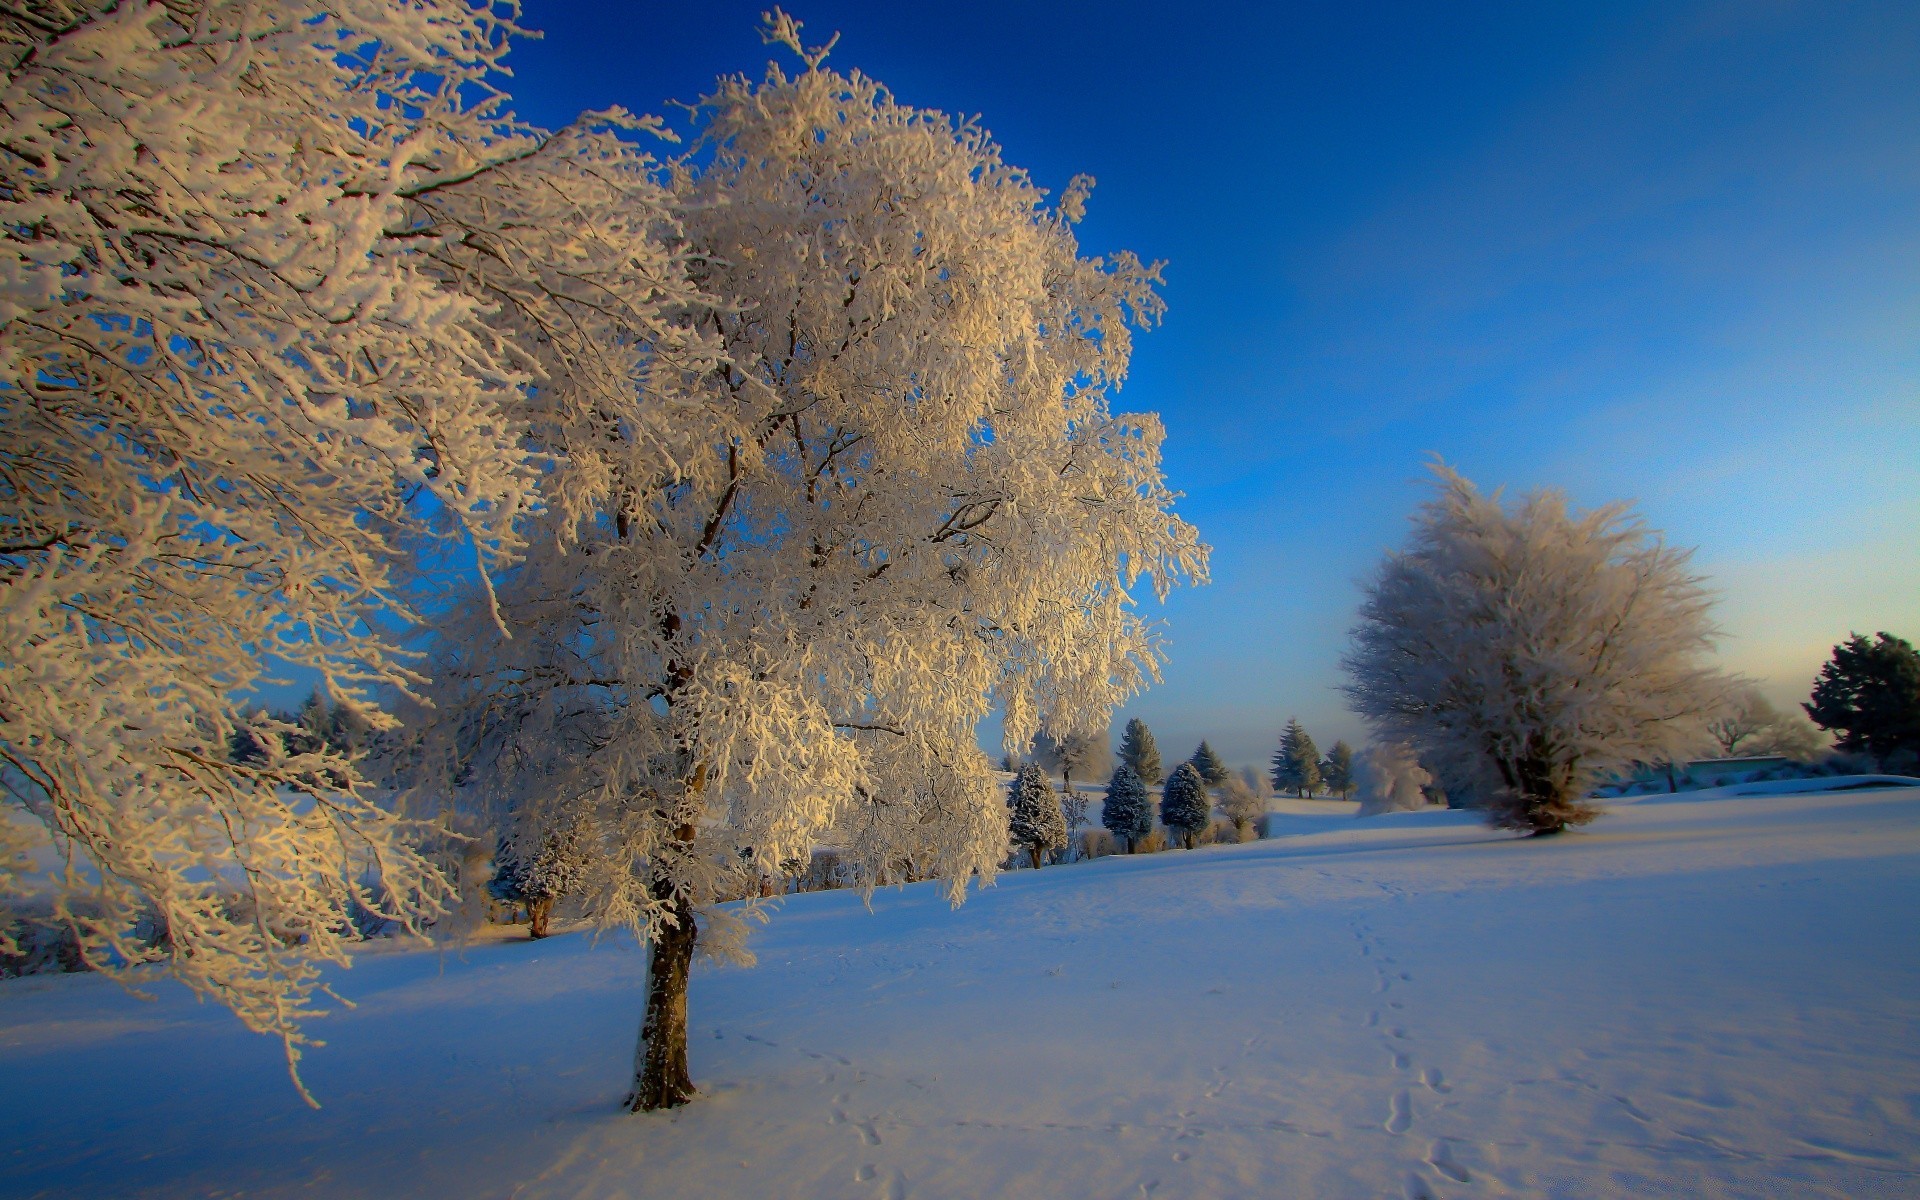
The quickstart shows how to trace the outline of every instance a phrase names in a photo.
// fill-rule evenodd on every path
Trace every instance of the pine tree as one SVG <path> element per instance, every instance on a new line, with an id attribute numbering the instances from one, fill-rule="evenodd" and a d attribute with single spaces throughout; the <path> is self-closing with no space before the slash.
<path id="1" fill-rule="evenodd" d="M 1042 866 L 1044 852 L 1065 846 L 1067 840 L 1064 816 L 1058 799 L 1045 772 L 1037 765 L 1029 763 L 1021 768 L 1009 791 L 1008 804 L 1010 809 L 1009 834 L 1011 841 L 1028 852 L 1036 869 Z"/>
<path id="2" fill-rule="evenodd" d="M 1216 787 L 1222 784 L 1229 778 L 1230 772 L 1224 763 L 1212 749 L 1207 742 L 1203 740 L 1189 761 L 1206 787 Z"/>
<path id="3" fill-rule="evenodd" d="M 1273 759 L 1273 778 L 1276 791 L 1297 790 L 1302 798 L 1308 797 L 1321 783 L 1317 747 L 1296 718 L 1291 718 L 1282 735 L 1280 746 Z"/>
<path id="4" fill-rule="evenodd" d="M 1138 840 L 1152 833 L 1153 817 L 1149 794 L 1145 783 L 1131 766 L 1123 761 L 1114 771 L 1107 786 L 1101 819 L 1104 826 L 1125 844 L 1127 853 L 1134 854 Z"/>
<path id="5" fill-rule="evenodd" d="M 1186 762 L 1175 769 L 1166 782 L 1161 803 L 1161 822 L 1178 835 L 1187 849 L 1194 849 L 1199 835 L 1209 824 L 1212 805 L 1203 778 L 1193 762 Z"/>
<path id="6" fill-rule="evenodd" d="M 1910 642 L 1882 631 L 1873 642 L 1858 633 L 1834 648 L 1831 660 L 1823 666 L 1805 711 L 1819 727 L 1838 733 L 1837 745 L 1845 751 L 1865 751 L 1884 761 L 1906 752 L 1896 765 L 1910 767 L 1910 756 L 1920 753 L 1920 654 Z"/>
<path id="7" fill-rule="evenodd" d="M 1344 799 L 1349 798 L 1353 785 L 1354 752 L 1350 746 L 1342 740 L 1337 740 L 1319 767 L 1323 784 Z"/>
<path id="8" fill-rule="evenodd" d="M 1147 725 L 1139 717 L 1128 720 L 1119 750 L 1119 757 L 1124 764 L 1130 767 L 1142 785 L 1150 785 L 1163 779 L 1162 763 L 1155 739 Z"/>

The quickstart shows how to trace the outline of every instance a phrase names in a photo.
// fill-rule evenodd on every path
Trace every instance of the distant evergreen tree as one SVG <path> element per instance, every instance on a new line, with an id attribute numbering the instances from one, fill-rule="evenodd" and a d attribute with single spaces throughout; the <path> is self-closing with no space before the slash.
<path id="1" fill-rule="evenodd" d="M 1153 815 L 1147 786 L 1133 768 L 1123 761 L 1114 771 L 1107 786 L 1101 819 L 1104 826 L 1125 844 L 1127 853 L 1134 854 L 1138 840 L 1152 833 Z"/>
<path id="2" fill-rule="evenodd" d="M 1207 742 L 1203 740 L 1189 761 L 1207 787 L 1216 787 L 1226 782 L 1230 774 L 1229 770 Z"/>
<path id="3" fill-rule="evenodd" d="M 1030 763 L 1022 767 L 1010 787 L 1008 802 L 1011 812 L 1009 833 L 1011 841 L 1028 852 L 1036 869 L 1042 866 L 1044 852 L 1065 847 L 1067 840 L 1065 821 L 1061 806 L 1046 773 L 1036 764 Z"/>
<path id="4" fill-rule="evenodd" d="M 1272 760 L 1274 787 L 1278 793 L 1296 789 L 1302 798 L 1307 797 L 1321 785 L 1317 747 L 1295 717 L 1290 719 L 1282 735 L 1280 746 Z"/>
<path id="5" fill-rule="evenodd" d="M 1164 788 L 1161 806 L 1161 822 L 1179 837 L 1187 849 L 1194 849 L 1199 834 L 1209 826 L 1212 806 L 1203 778 L 1192 762 L 1180 764 L 1168 778 Z"/>
<path id="6" fill-rule="evenodd" d="M 1128 720 L 1118 754 L 1122 763 L 1131 768 L 1143 785 L 1151 785 L 1163 779 L 1162 763 L 1155 739 L 1146 724 L 1138 718 Z"/>
<path id="7" fill-rule="evenodd" d="M 1831 660 L 1823 666 L 1805 710 L 1817 725 L 1838 735 L 1837 746 L 1844 751 L 1869 753 L 1880 759 L 1885 769 L 1914 767 L 1913 757 L 1920 753 L 1920 654 L 1910 642 L 1882 631 L 1872 642 L 1858 633 L 1834 648 Z"/>
<path id="8" fill-rule="evenodd" d="M 1354 786 L 1353 775 L 1354 750 L 1342 740 L 1337 740 L 1320 765 L 1320 773 L 1323 784 L 1344 799 L 1348 799 Z"/>

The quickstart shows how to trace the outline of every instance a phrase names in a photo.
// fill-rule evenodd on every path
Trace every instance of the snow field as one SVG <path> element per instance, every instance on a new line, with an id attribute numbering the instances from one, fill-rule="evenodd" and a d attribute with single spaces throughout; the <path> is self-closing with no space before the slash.
<path id="1" fill-rule="evenodd" d="M 168 984 L 146 1005 L 95 977 L 38 977 L 0 989 L 0 1126 L 11 1131 L 0 1193 L 8 1196 L 889 1197 L 1289 1197 L 1906 1196 L 1920 1193 L 1920 938 L 1920 789 L 1758 796 L 1697 793 L 1618 804 L 1590 830 L 1541 841 L 1513 840 L 1444 810 L 1351 820 L 1352 804 L 1286 803 L 1269 841 L 1010 873 L 953 912 L 926 886 L 876 894 L 871 915 L 844 891 L 792 897 L 757 939 L 760 966 L 697 971 L 690 1004 L 696 1105 L 650 1118 L 617 1113 L 639 1010 L 639 956 L 618 941 L 481 942 L 463 952 L 370 954 L 332 982 L 360 1007 L 326 1019 L 305 1069 L 324 1110 L 306 1111 L 285 1081 L 274 1046 Z"/>

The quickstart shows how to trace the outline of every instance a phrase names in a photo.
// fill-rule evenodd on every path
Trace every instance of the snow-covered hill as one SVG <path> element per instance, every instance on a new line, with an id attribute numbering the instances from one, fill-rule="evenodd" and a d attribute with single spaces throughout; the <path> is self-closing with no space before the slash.
<path id="1" fill-rule="evenodd" d="M 10 1196 L 863 1197 L 1891 1196 L 1920 1194 L 1920 788 L 1761 796 L 1698 793 L 1619 804 L 1590 830 L 1542 841 L 1514 841 L 1449 812 L 1354 820 L 1327 802 L 1290 805 L 1272 841 L 1013 873 L 954 912 L 926 887 L 877 894 L 871 915 L 846 892 L 794 897 L 759 939 L 760 967 L 702 972 L 691 995 L 698 1104 L 668 1116 L 616 1113 L 639 1011 L 640 962 L 629 946 L 575 936 L 366 957 L 335 984 L 360 1007 L 327 1019 L 306 1073 L 325 1110 L 302 1108 L 280 1070 L 277 1047 L 167 986 L 147 1005 L 92 977 L 33 978 L 0 985 L 0 1193 Z"/>

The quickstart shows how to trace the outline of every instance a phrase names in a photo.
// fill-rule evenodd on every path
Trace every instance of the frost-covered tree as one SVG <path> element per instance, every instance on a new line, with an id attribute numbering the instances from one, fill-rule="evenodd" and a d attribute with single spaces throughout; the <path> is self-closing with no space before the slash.
<path id="1" fill-rule="evenodd" d="M 1356 815 L 1363 817 L 1398 811 L 1410 811 L 1426 806 L 1427 800 L 1423 790 L 1434 778 L 1420 766 L 1412 749 L 1403 743 L 1375 743 L 1355 759 L 1353 766 L 1353 783 L 1360 802 Z"/>
<path id="2" fill-rule="evenodd" d="M 939 878 L 957 903 L 969 878 L 991 879 L 1008 847 L 1008 810 L 975 738 L 978 722 L 998 702 L 1009 748 L 1024 747 L 1039 729 L 1104 728 L 1114 706 L 1158 674 L 1159 644 L 1131 594 L 1203 575 L 1206 553 L 1162 482 L 1158 418 L 1111 412 L 1136 327 L 1157 317 L 1156 272 L 1130 255 L 1081 258 L 1074 235 L 1086 181 L 1051 203 L 976 125 L 901 104 L 871 78 L 828 71 L 811 50 L 803 74 L 725 79 L 697 110 L 694 145 L 672 174 L 674 244 L 709 303 L 686 306 L 685 325 L 705 338 L 715 366 L 646 374 L 598 421 L 551 419 L 556 501 L 526 520 L 527 556 L 498 583 L 498 612 L 513 638 L 494 635 L 483 596 L 461 606 L 442 627 L 446 670 L 422 753 L 473 802 L 525 812 L 535 825 L 585 819 L 599 841 L 579 893 L 581 911 L 602 926 L 631 925 L 649 942 L 649 983 L 630 1106 L 637 1110 L 681 1105 L 694 1094 L 686 1056 L 686 984 L 695 949 L 738 949 L 731 910 L 708 907 L 825 841 L 861 887 L 900 877 Z M 769 36 L 799 50 L 797 26 L 776 12 Z M 556 729 L 576 748 L 552 753 Z"/>
<path id="3" fill-rule="evenodd" d="M 1134 853 L 1138 841 L 1152 833 L 1153 813 L 1147 786 L 1129 764 L 1122 762 L 1113 772 L 1107 785 L 1101 816 L 1102 824 L 1116 837 L 1122 840 L 1129 854 Z"/>
<path id="4" fill-rule="evenodd" d="M 1162 764 L 1156 741 L 1147 725 L 1140 718 L 1131 718 L 1126 725 L 1118 753 L 1120 761 L 1131 768 L 1139 780 L 1147 786 L 1163 779 Z"/>
<path id="5" fill-rule="evenodd" d="M 1797 762 L 1813 762 L 1832 749 L 1831 739 L 1801 710 L 1794 709 L 1779 714 L 1777 719 L 1759 732 L 1746 747 L 1752 754 L 1779 755 Z"/>
<path id="6" fill-rule="evenodd" d="M 1538 491 L 1507 507 L 1443 465 L 1435 465 L 1436 495 L 1417 510 L 1408 548 L 1389 555 L 1368 587 L 1345 665 L 1348 696 L 1382 742 L 1405 742 L 1444 778 L 1466 780 L 1495 825 L 1549 835 L 1597 815 L 1583 798 L 1597 780 L 1632 763 L 1666 761 L 1696 743 L 1730 686 L 1705 660 L 1714 644 L 1708 594 L 1688 568 L 1688 553 L 1667 546 L 1619 503 L 1576 513 L 1559 491 Z"/>
<path id="7" fill-rule="evenodd" d="M 1041 868 L 1046 853 L 1066 846 L 1067 830 L 1059 798 L 1041 767 L 1031 763 L 1021 768 L 1010 787 L 1007 800 L 1009 837 L 1011 844 L 1028 854 L 1035 869 Z"/>
<path id="8" fill-rule="evenodd" d="M 530 854 L 511 837 L 500 840 L 489 890 L 496 899 L 526 906 L 532 939 L 548 937 L 554 905 L 577 887 L 583 874 L 584 859 L 591 842 L 577 830 L 546 832 Z"/>
<path id="9" fill-rule="evenodd" d="M 1188 761 L 1193 767 L 1205 785 L 1209 787 L 1218 786 L 1226 781 L 1230 774 L 1229 769 L 1207 742 L 1203 740 Z"/>
<path id="10" fill-rule="evenodd" d="M 1272 761 L 1272 777 L 1276 792 L 1297 791 L 1300 797 L 1307 798 L 1321 786 L 1319 753 L 1313 741 L 1296 718 L 1290 718 Z"/>
<path id="11" fill-rule="evenodd" d="M 44 885 L 90 964 L 111 969 L 153 962 L 286 1043 L 291 1068 L 322 962 L 345 962 L 352 910 L 366 906 L 415 928 L 439 912 L 450 891 L 407 823 L 378 802 L 354 756 L 329 747 L 288 751 L 289 723 L 252 713 L 248 691 L 283 664 L 306 669 L 378 731 L 392 723 L 378 699 L 421 682 L 390 634 L 410 620 L 405 581 L 418 562 L 458 555 L 484 580 L 514 557 L 547 460 L 545 438 L 520 415 L 531 386 L 556 393 L 616 374 L 689 294 L 657 234 L 665 213 L 648 159 L 619 136 L 620 113 L 551 135 L 514 121 L 494 86 L 513 28 L 498 5 L 374 0 L 194 0 L 113 4 L 41 0 L 0 12 L 0 240 L 0 353 L 0 646 L 0 797 L 8 830 L 28 830 L 60 867 Z M 152 917 L 168 930 L 157 946 L 134 936 Z M 242 740 L 266 751 L 260 759 L 227 753 Z"/>
<path id="12" fill-rule="evenodd" d="M 1190 850 L 1195 848 L 1198 836 L 1209 826 L 1212 806 L 1205 781 L 1190 760 L 1176 768 L 1164 785 L 1160 811 L 1161 822 Z"/>
<path id="13" fill-rule="evenodd" d="M 1342 740 L 1337 740 L 1320 765 L 1320 773 L 1323 784 L 1343 799 L 1349 798 L 1353 787 L 1353 775 L 1354 753 L 1352 748 Z"/>
<path id="14" fill-rule="evenodd" d="M 1266 812 L 1265 799 L 1243 778 L 1233 775 L 1219 787 L 1218 807 L 1222 815 L 1233 823 L 1240 841 L 1250 840 L 1256 834 L 1256 825 Z"/>
<path id="15" fill-rule="evenodd" d="M 1097 733 L 1075 732 L 1057 738 L 1043 730 L 1033 740 L 1031 748 L 1032 760 L 1046 769 L 1059 772 L 1064 790 L 1071 796 L 1073 789 L 1073 779 L 1094 777 L 1106 767 L 1111 758 L 1105 736 Z"/>
<path id="16" fill-rule="evenodd" d="M 1805 711 L 1820 728 L 1836 733 L 1839 749 L 1855 752 L 1864 751 L 1884 761 L 1897 754 L 1920 755 L 1920 654 L 1909 641 L 1882 631 L 1872 641 L 1857 633 L 1835 648 L 1830 659 L 1822 668 Z"/>

